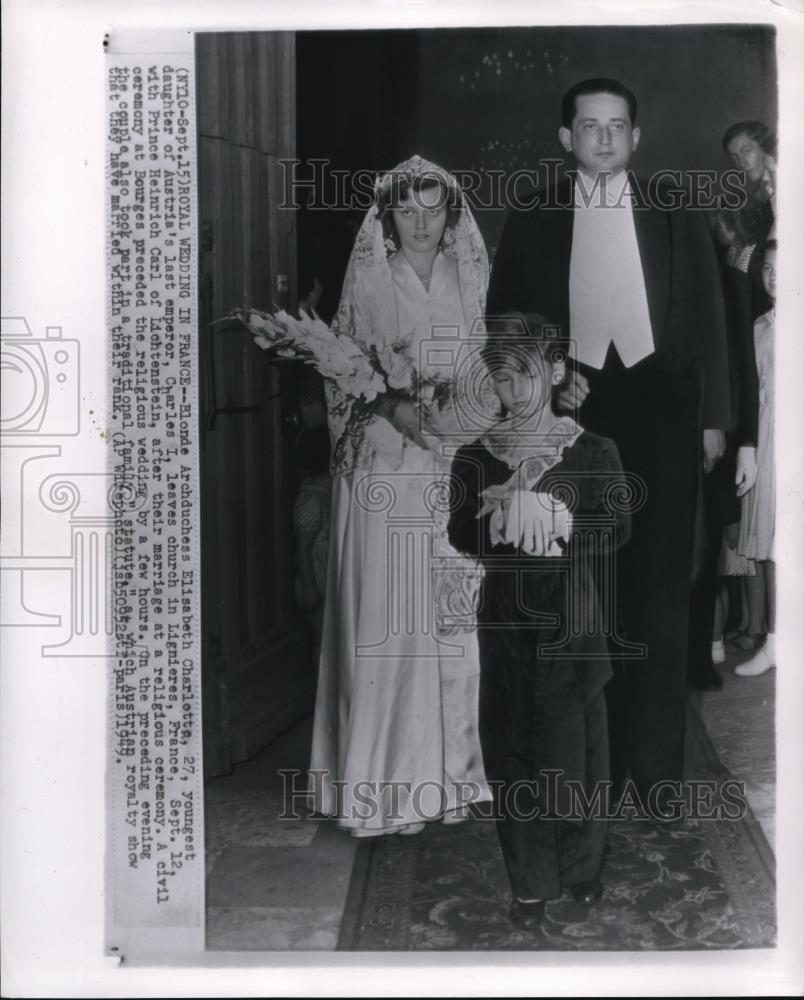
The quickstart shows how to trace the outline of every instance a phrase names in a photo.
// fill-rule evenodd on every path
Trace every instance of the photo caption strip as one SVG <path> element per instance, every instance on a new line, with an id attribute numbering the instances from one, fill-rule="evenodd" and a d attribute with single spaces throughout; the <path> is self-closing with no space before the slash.
<path id="1" fill-rule="evenodd" d="M 112 589 L 114 627 L 107 752 L 107 951 L 123 960 L 204 950 L 203 789 L 200 614 L 201 609 L 198 396 L 197 213 L 193 35 L 189 33 L 155 38 L 128 35 L 106 38 L 106 123 L 107 317 L 110 354 L 110 461 L 113 484 L 114 531 Z"/>

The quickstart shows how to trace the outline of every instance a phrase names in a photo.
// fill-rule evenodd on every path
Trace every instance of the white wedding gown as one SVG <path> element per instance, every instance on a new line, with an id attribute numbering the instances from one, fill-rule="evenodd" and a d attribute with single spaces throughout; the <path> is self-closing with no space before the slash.
<path id="1" fill-rule="evenodd" d="M 404 440 L 385 419 L 374 418 L 368 432 L 374 447 L 371 465 L 334 478 L 327 590 L 311 759 L 311 791 L 315 811 L 336 817 L 339 825 L 360 836 L 439 818 L 468 801 L 488 800 L 477 728 L 479 664 L 475 631 L 440 635 L 436 606 L 447 568 L 477 573 L 476 567 L 452 549 L 446 538 L 448 474 L 432 453 Z M 437 255 L 428 293 L 401 252 L 391 262 L 398 332 L 411 335 L 411 348 L 440 324 L 466 329 L 454 260 Z M 389 313 L 368 301 L 360 304 L 369 316 Z"/>

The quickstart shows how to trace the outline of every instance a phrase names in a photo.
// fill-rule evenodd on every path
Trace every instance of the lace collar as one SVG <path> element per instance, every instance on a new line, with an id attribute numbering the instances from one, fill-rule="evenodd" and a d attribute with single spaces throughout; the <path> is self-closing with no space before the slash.
<path id="1" fill-rule="evenodd" d="M 565 449 L 573 445 L 584 431 L 570 416 L 557 417 L 550 411 L 541 415 L 541 421 L 533 426 L 516 426 L 509 420 L 500 421 L 492 430 L 480 438 L 481 444 L 496 458 L 508 466 L 513 473 L 504 483 L 488 487 L 482 494 L 483 504 L 478 516 L 482 516 L 509 498 L 514 491 L 531 491 L 547 472 L 561 462 Z"/>
<path id="2" fill-rule="evenodd" d="M 556 417 L 549 409 L 540 415 L 539 420 L 531 425 L 518 425 L 508 418 L 500 421 L 480 438 L 481 443 L 494 457 L 503 462 L 512 470 L 517 469 L 523 462 L 536 457 L 547 459 L 553 456 L 555 460 L 547 468 L 559 461 L 565 448 L 573 444 L 584 430 L 569 416 Z"/>

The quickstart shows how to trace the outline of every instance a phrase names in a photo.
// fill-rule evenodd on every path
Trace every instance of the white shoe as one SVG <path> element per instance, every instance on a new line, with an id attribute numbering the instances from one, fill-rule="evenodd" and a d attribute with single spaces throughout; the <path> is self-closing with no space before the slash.
<path id="1" fill-rule="evenodd" d="M 775 661 L 775 657 L 773 657 L 766 644 L 755 653 L 750 659 L 739 665 L 735 669 L 735 675 L 743 677 L 748 677 L 759 676 L 776 666 Z"/>
<path id="2" fill-rule="evenodd" d="M 711 654 L 711 659 L 713 664 L 720 664 L 724 663 L 726 658 L 725 653 L 725 647 L 723 639 L 719 640 L 712 641 Z"/>
<path id="3" fill-rule="evenodd" d="M 408 824 L 399 828 L 399 833 L 402 835 L 415 835 L 423 831 L 425 827 L 425 822 L 419 822 L 417 823 Z"/>
<path id="4" fill-rule="evenodd" d="M 446 825 L 455 825 L 466 821 L 469 817 L 469 812 L 468 807 L 464 807 L 456 808 L 445 812 L 442 818 L 442 822 Z"/>
<path id="5" fill-rule="evenodd" d="M 369 828 L 365 827 L 357 828 L 350 828 L 349 832 L 352 837 L 359 838 L 370 838 L 390 835 L 400 832 L 401 828 L 397 827 L 389 827 Z"/>

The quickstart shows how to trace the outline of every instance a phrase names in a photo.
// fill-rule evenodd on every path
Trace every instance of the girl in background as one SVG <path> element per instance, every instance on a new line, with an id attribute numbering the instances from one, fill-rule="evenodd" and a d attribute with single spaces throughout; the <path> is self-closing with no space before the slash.
<path id="1" fill-rule="evenodd" d="M 717 559 L 715 571 L 721 582 L 715 592 L 711 658 L 713 664 L 725 662 L 724 633 L 729 612 L 733 607 L 737 628 L 728 634 L 729 641 L 740 650 L 756 649 L 757 641 L 749 632 L 750 619 L 744 578 L 757 575 L 754 561 L 737 553 L 741 510 L 741 498 L 753 488 L 756 478 L 756 450 L 758 427 L 759 395 L 754 346 L 751 281 L 749 271 L 762 225 L 761 215 L 756 205 L 750 202 L 738 210 L 718 210 L 711 219 L 718 246 L 727 322 L 733 424 L 727 439 L 727 451 L 704 485 L 710 508 L 710 530 L 713 535 L 713 554 Z M 723 680 L 717 674 L 718 688 Z"/>
<path id="2" fill-rule="evenodd" d="M 761 632 L 765 618 L 767 633 L 765 643 L 752 658 L 736 667 L 735 672 L 738 676 L 757 676 L 776 666 L 775 635 L 775 569 L 774 552 L 775 518 L 774 417 L 774 356 L 776 239 L 771 239 L 763 246 L 762 277 L 764 288 L 773 305 L 767 313 L 757 319 L 754 325 L 754 338 L 759 385 L 759 424 L 757 448 L 757 475 L 755 487 L 743 497 L 740 530 L 737 552 L 757 562 L 757 575 L 747 579 L 751 620 L 750 631 Z"/>

